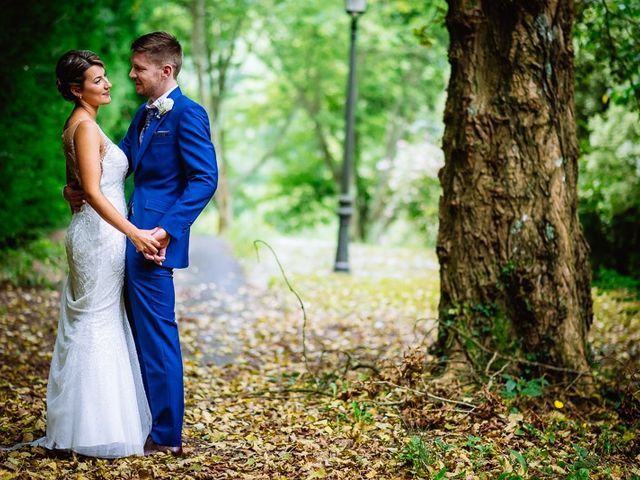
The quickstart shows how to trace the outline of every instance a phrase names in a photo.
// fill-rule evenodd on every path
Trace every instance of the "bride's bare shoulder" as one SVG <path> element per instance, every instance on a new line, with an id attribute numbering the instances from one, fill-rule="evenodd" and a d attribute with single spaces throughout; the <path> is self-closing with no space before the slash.
<path id="1" fill-rule="evenodd" d="M 97 124 L 94 120 L 89 119 L 80 121 L 76 124 L 74 130 L 69 133 L 67 137 L 72 143 L 79 162 L 85 157 L 90 158 L 96 157 L 101 159 L 104 152 L 104 142 Z"/>
<path id="2" fill-rule="evenodd" d="M 87 140 L 91 140 L 100 139 L 99 130 L 98 124 L 92 119 L 82 119 L 77 122 L 69 128 L 76 127 L 74 128 L 73 137 L 75 142 Z"/>
<path id="3" fill-rule="evenodd" d="M 81 123 L 86 122 L 91 122 L 95 123 L 95 120 L 89 117 L 85 114 L 79 113 L 75 111 L 66 119 L 63 128 L 63 132 L 74 131 Z"/>

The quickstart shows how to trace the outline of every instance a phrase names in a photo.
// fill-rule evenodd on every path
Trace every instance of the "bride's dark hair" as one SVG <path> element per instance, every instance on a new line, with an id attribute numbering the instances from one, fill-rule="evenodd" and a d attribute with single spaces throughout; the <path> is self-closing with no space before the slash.
<path id="1" fill-rule="evenodd" d="M 56 67 L 56 83 L 59 91 L 64 99 L 73 102 L 78 102 L 77 96 L 72 93 L 71 88 L 73 86 L 81 87 L 84 80 L 84 73 L 91 67 L 95 65 L 104 67 L 104 64 L 98 55 L 88 50 L 71 50 L 62 55 L 58 61 Z"/>

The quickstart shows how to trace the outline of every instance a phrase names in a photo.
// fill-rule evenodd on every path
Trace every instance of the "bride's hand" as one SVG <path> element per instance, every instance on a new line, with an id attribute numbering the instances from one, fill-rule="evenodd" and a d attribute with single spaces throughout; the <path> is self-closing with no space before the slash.
<path id="1" fill-rule="evenodd" d="M 157 239 L 153 237 L 151 230 L 136 229 L 135 229 L 127 235 L 134 245 L 137 252 L 141 252 L 144 254 L 148 254 L 157 255 L 160 244 Z"/>
<path id="2" fill-rule="evenodd" d="M 153 262 L 160 266 L 162 266 L 166 258 L 166 253 L 167 247 L 171 239 L 170 235 L 161 227 L 157 227 L 150 231 L 154 238 L 159 241 L 160 245 L 158 252 L 156 255 L 144 253 L 144 257 L 148 260 Z"/>

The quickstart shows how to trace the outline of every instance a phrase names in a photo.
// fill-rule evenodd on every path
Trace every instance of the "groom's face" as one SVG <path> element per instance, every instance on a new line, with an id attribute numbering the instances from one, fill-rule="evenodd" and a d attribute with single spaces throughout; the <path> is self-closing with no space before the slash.
<path id="1" fill-rule="evenodd" d="M 133 52 L 131 59 L 132 67 L 129 76 L 135 83 L 135 89 L 137 94 L 153 99 L 157 98 L 163 92 L 158 92 L 161 88 L 164 80 L 163 75 L 163 69 L 150 59 L 147 54 L 139 52 Z"/>

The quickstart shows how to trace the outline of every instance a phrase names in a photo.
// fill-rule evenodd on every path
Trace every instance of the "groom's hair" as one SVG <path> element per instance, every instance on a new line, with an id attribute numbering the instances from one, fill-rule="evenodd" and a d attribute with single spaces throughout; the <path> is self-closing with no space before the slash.
<path id="1" fill-rule="evenodd" d="M 182 49 L 180 44 L 174 36 L 166 32 L 159 31 L 146 34 L 141 36 L 134 41 L 131 46 L 132 52 L 141 53 L 145 53 L 154 62 L 160 66 L 167 64 L 173 65 L 173 75 L 176 79 L 182 66 Z"/>

